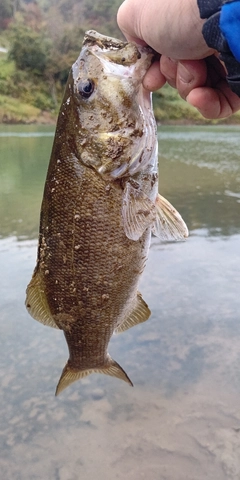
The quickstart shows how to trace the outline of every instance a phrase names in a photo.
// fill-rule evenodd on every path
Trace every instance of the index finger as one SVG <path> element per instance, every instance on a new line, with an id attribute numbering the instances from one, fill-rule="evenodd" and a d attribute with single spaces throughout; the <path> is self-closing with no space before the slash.
<path id="1" fill-rule="evenodd" d="M 125 0 L 119 8 L 117 15 L 117 22 L 120 29 L 128 41 L 136 43 L 142 45 L 146 45 L 146 43 L 143 39 L 140 30 L 139 19 L 141 15 L 141 4 L 139 4 L 138 0 L 133 0 L 129 2 Z M 138 13 L 136 16 L 136 12 Z"/>

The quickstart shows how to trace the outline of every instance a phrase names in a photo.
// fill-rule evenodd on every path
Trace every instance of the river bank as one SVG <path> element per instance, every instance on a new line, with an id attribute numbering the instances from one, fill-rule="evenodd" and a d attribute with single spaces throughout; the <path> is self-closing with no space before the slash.
<path id="1" fill-rule="evenodd" d="M 162 89 L 153 94 L 153 102 L 155 117 L 158 124 L 173 125 L 192 125 L 197 124 L 201 125 L 210 124 L 240 124 L 240 112 L 237 113 L 226 119 L 218 120 L 207 120 L 194 108 L 182 99 L 175 90 L 166 84 Z M 55 125 L 57 118 L 60 105 L 54 110 L 49 110 L 41 109 L 29 103 L 24 102 L 17 98 L 6 95 L 0 95 L 0 124 L 26 124 L 49 125 Z"/>

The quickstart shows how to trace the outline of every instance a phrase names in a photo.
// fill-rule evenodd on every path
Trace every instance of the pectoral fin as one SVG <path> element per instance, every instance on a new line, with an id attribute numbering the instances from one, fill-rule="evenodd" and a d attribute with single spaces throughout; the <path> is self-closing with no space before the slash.
<path id="1" fill-rule="evenodd" d="M 152 233 L 164 241 L 175 240 L 185 240 L 188 236 L 188 229 L 184 221 L 181 216 L 173 206 L 162 196 L 158 194 L 155 205 L 156 206 L 157 214 L 156 219 L 152 228 Z"/>
<path id="2" fill-rule="evenodd" d="M 51 314 L 45 293 L 43 283 L 39 273 L 33 274 L 33 276 L 27 288 L 26 293 L 27 293 L 25 305 L 29 313 L 32 317 L 45 325 L 55 328 L 58 328 Z"/>
<path id="3" fill-rule="evenodd" d="M 115 329 L 114 333 L 121 333 L 130 328 L 141 323 L 145 322 L 149 317 L 151 313 L 151 312 L 141 295 L 139 291 L 137 294 L 137 302 L 135 307 L 132 311 L 130 315 Z"/>
<path id="4" fill-rule="evenodd" d="M 122 210 L 123 223 L 126 236 L 130 239 L 137 241 L 148 227 L 151 226 L 156 217 L 156 209 L 154 204 L 140 188 L 135 188 L 131 183 L 127 182 L 124 191 Z"/>
<path id="5" fill-rule="evenodd" d="M 59 395 L 63 390 L 76 381 L 85 377 L 90 374 L 95 373 L 101 373 L 112 376 L 116 377 L 125 381 L 132 386 L 134 386 L 126 373 L 119 364 L 112 359 L 108 353 L 106 363 L 103 367 L 99 368 L 93 368 L 84 370 L 80 370 L 72 367 L 69 363 L 69 360 L 67 363 L 63 370 L 63 371 L 57 386 L 55 396 Z"/>

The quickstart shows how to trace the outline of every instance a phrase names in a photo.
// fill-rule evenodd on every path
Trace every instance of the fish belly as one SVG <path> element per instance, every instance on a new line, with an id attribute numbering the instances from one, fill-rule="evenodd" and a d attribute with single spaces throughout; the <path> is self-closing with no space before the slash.
<path id="1" fill-rule="evenodd" d="M 118 327 L 131 311 L 136 299 L 138 281 L 146 263 L 150 237 L 149 228 L 137 242 L 127 238 L 123 228 L 121 210 L 123 192 L 120 181 L 108 182 L 93 170 L 81 165 L 76 159 L 65 163 L 61 169 L 58 163 L 51 169 L 47 179 L 42 207 L 38 261 L 35 274 L 40 279 L 51 315 L 57 327 L 64 330 L 69 348 L 71 363 L 75 367 L 91 368 L 102 362 L 107 350 L 107 346 L 114 329 Z"/>

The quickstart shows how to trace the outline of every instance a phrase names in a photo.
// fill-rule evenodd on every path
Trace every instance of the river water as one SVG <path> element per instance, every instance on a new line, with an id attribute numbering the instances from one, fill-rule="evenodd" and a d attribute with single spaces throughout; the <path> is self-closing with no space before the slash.
<path id="1" fill-rule="evenodd" d="M 163 243 L 153 237 L 148 263 L 142 279 L 140 291 L 152 310 L 149 321 L 111 339 L 109 352 L 126 370 L 134 384 L 134 389 L 116 379 L 101 375 L 92 375 L 68 388 L 58 398 L 54 397 L 55 387 L 68 356 L 67 347 L 62 332 L 41 325 L 29 316 L 24 307 L 26 285 L 29 281 L 35 264 L 40 203 L 54 132 L 46 127 L 2 126 L 0 130 L 0 338 L 1 345 L 0 356 L 0 469 L 3 480 L 140 480 L 239 480 L 240 474 L 240 222 L 240 127 L 160 127 L 159 132 L 160 190 L 181 213 L 189 227 L 191 237 L 184 243 Z"/>

